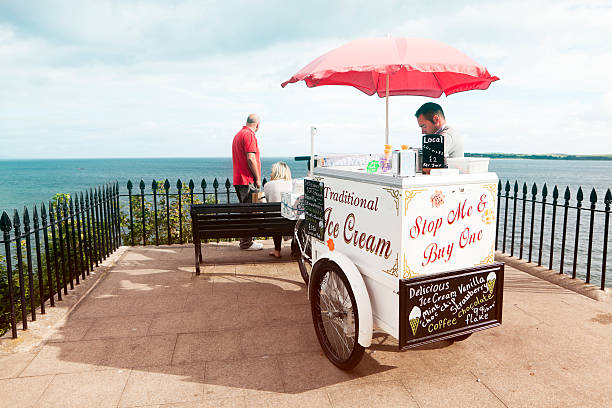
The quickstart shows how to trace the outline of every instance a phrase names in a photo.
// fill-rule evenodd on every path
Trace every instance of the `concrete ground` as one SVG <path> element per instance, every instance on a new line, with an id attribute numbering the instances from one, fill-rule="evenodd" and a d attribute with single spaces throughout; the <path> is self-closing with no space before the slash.
<path id="1" fill-rule="evenodd" d="M 201 276 L 193 275 L 193 246 L 134 247 L 125 249 L 117 261 L 86 280 L 62 307 L 31 324 L 18 340 L 0 339 L 0 407 L 249 407 L 253 406 L 364 407 L 378 406 L 413 407 L 612 407 L 612 303 L 596 301 L 510 267 L 506 267 L 503 324 L 456 343 L 446 341 L 399 353 L 396 340 L 377 330 L 375 340 L 358 367 L 349 373 L 336 369 L 322 354 L 313 328 L 306 291 L 296 264 L 284 253 L 284 263 L 272 262 L 267 250 L 256 252 L 239 251 L 235 242 L 206 245 L 204 258 L 216 264 L 204 267 Z"/>

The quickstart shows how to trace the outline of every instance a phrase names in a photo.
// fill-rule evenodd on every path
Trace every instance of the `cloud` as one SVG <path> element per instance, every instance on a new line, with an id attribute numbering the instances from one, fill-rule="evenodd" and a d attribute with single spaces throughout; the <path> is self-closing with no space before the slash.
<path id="1" fill-rule="evenodd" d="M 401 1 L 360 2 L 348 1 L 310 3 L 307 7 L 279 1 L 244 2 L 158 1 L 40 1 L 36 2 L 4 1 L 0 7 L 0 127 L 4 151 L 13 156 L 42 157 L 229 156 L 229 141 L 251 111 L 262 114 L 260 138 L 262 153 L 267 156 L 302 155 L 309 151 L 309 125 L 319 126 L 318 148 L 323 151 L 379 151 L 384 140 L 385 100 L 367 96 L 350 87 L 306 88 L 302 82 L 281 89 L 279 84 L 321 54 L 357 37 L 390 35 L 433 38 L 457 47 L 501 77 L 489 90 L 456 94 L 440 100 L 451 123 L 465 135 L 466 151 L 612 153 L 612 143 L 605 133 L 612 127 L 611 80 L 605 68 L 612 63 L 612 48 L 605 39 L 611 37 L 612 10 L 605 1 L 447 2 L 409 4 Z M 390 105 L 391 142 L 395 144 L 419 144 L 420 136 L 412 113 L 428 98 L 392 97 Z"/>

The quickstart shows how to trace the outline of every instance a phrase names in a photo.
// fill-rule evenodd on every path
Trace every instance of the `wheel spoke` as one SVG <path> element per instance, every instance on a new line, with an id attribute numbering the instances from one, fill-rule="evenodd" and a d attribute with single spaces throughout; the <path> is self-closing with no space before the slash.
<path id="1" fill-rule="evenodd" d="M 349 293 L 342 280 L 338 275 L 330 271 L 321 280 L 320 289 L 320 314 L 327 339 L 337 355 L 342 358 L 348 358 L 355 343 L 355 339 L 356 333 L 347 332 L 347 329 L 354 324 L 354 316 Z"/>

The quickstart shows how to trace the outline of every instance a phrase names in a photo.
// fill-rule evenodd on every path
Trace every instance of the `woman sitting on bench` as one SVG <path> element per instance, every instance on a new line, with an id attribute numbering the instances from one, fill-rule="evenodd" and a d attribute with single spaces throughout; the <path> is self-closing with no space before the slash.
<path id="1" fill-rule="evenodd" d="M 281 202 L 281 192 L 292 192 L 292 180 L 290 168 L 288 166 L 285 162 L 277 162 L 272 165 L 270 180 L 264 186 L 264 194 L 267 202 Z M 273 237 L 274 243 L 274 250 L 269 255 L 277 258 L 281 258 L 281 248 L 282 236 L 278 235 Z"/>

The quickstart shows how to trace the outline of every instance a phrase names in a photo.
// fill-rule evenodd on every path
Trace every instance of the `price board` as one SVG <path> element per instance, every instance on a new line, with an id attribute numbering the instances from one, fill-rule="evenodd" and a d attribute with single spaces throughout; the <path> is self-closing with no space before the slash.
<path id="1" fill-rule="evenodd" d="M 424 276 L 420 278 L 405 279 L 400 281 L 400 333 L 399 346 L 402 350 L 445 339 L 461 336 L 500 325 L 502 320 L 503 285 L 504 281 L 504 263 L 495 263 L 456 271 Z"/>
<path id="2" fill-rule="evenodd" d="M 424 169 L 441 168 L 445 168 L 444 151 L 444 135 L 428 134 L 423 136 L 423 143 L 422 147 L 423 153 L 423 159 L 422 166 Z"/>
<path id="3" fill-rule="evenodd" d="M 324 240 L 325 229 L 324 208 L 324 184 L 316 180 L 304 179 L 304 210 L 306 225 L 306 233 L 309 235 L 322 241 Z"/>

